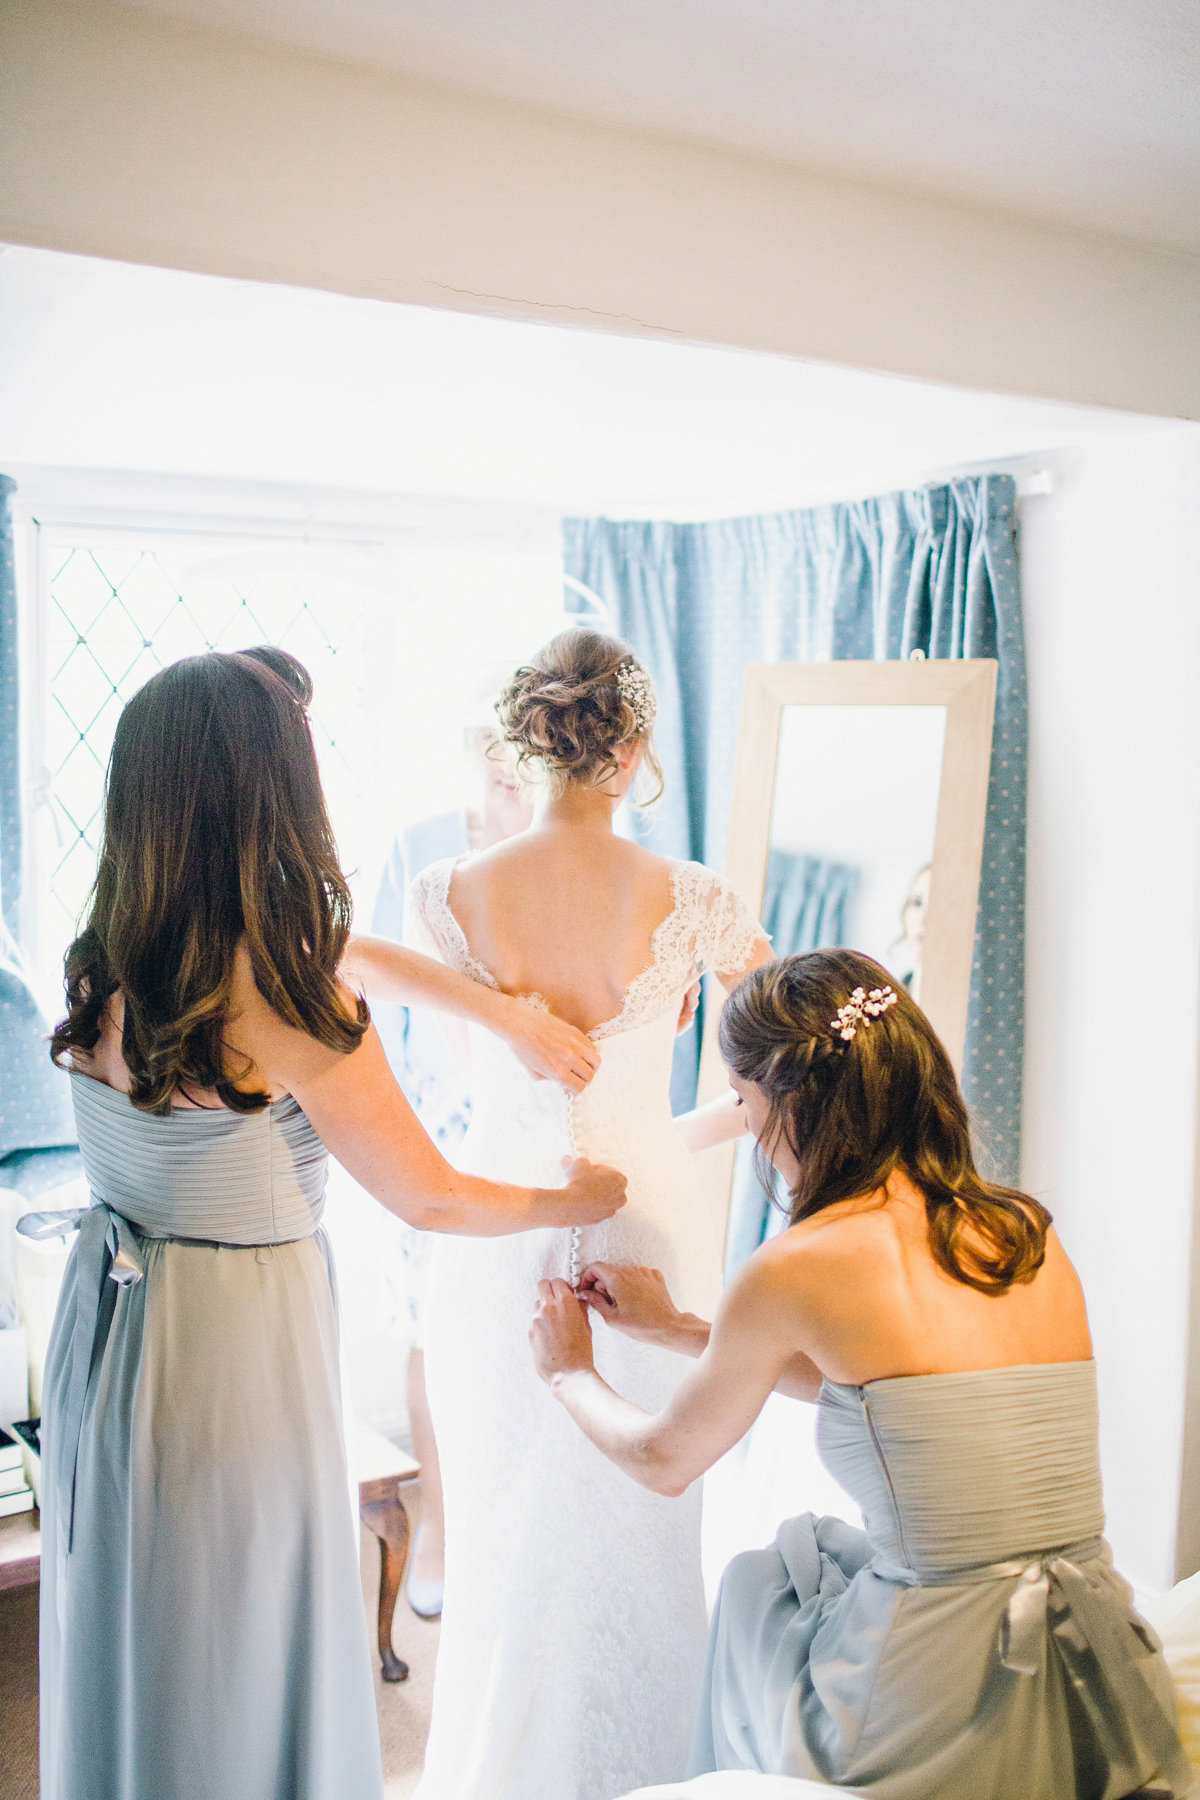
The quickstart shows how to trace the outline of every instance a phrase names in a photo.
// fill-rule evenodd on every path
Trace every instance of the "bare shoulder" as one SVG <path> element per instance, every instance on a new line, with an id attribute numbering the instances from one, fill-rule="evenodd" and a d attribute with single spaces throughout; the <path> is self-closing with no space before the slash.
<path id="1" fill-rule="evenodd" d="M 243 938 L 236 948 L 231 983 L 231 1014 L 251 1026 L 278 1027 L 303 1037 L 307 1036 L 282 1018 L 258 987 L 249 950 Z M 347 981 L 338 977 L 337 984 L 339 1000 L 348 1017 L 357 1017 L 358 993 Z"/>
<path id="2" fill-rule="evenodd" d="M 245 1072 L 234 1077 L 238 1087 L 266 1087 L 270 1090 L 289 1091 L 301 1082 L 310 1081 L 325 1070 L 342 1062 L 343 1054 L 324 1045 L 280 1015 L 258 988 L 249 951 L 243 940 L 235 952 L 230 995 L 230 1016 L 225 1040 L 236 1057 L 247 1061 Z M 358 995 L 344 980 L 337 981 L 340 1003 L 349 1017 L 357 1016 Z"/>
<path id="3" fill-rule="evenodd" d="M 745 1262 L 729 1286 L 728 1293 L 753 1308 L 768 1306 L 777 1301 L 793 1302 L 811 1293 L 829 1293 L 831 1281 L 852 1265 L 861 1269 L 863 1249 L 870 1249 L 870 1234 L 844 1229 L 841 1221 L 825 1223 L 818 1217 L 789 1226 L 761 1246 Z"/>
<path id="4" fill-rule="evenodd" d="M 669 887 L 675 878 L 675 872 L 680 865 L 677 860 L 652 851 L 639 844 L 623 838 L 615 838 L 614 842 L 620 846 L 618 854 L 622 856 L 632 873 L 648 884 Z"/>
<path id="5" fill-rule="evenodd" d="M 791 1225 L 763 1245 L 760 1251 L 765 1275 L 791 1289 L 819 1288 L 823 1293 L 851 1273 L 860 1279 L 876 1264 L 892 1261 L 894 1236 L 884 1221 L 884 1207 L 872 1203 L 853 1207 L 837 1206 Z"/>
<path id="6" fill-rule="evenodd" d="M 714 1323 L 714 1332 L 739 1355 L 750 1353 L 751 1348 L 765 1349 L 784 1358 L 805 1355 L 821 1368 L 820 1347 L 829 1309 L 843 1305 L 849 1278 L 849 1251 L 837 1245 L 842 1233 L 831 1235 L 802 1225 L 789 1227 L 750 1256 L 729 1283 L 721 1299 Z"/>
<path id="7" fill-rule="evenodd" d="M 1052 1286 L 1062 1295 L 1068 1294 L 1083 1304 L 1083 1289 L 1080 1277 L 1052 1224 L 1047 1231 L 1043 1264 L 1034 1279 L 1038 1283 Z"/>
<path id="8" fill-rule="evenodd" d="M 892 1222 L 887 1217 L 884 1207 L 871 1203 L 841 1203 L 788 1227 L 766 1242 L 743 1266 L 753 1286 L 750 1303 L 815 1330 L 825 1321 L 846 1316 L 865 1301 L 895 1290 L 903 1275 L 905 1257 Z"/>

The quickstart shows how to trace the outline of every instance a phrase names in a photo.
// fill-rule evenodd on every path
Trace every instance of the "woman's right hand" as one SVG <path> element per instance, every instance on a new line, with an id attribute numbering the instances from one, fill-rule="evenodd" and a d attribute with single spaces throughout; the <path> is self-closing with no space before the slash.
<path id="1" fill-rule="evenodd" d="M 582 1159 L 563 1158 L 568 1181 L 559 1189 L 545 1190 L 550 1216 L 545 1223 L 554 1226 L 582 1226 L 599 1223 L 613 1216 L 626 1202 L 627 1178 L 616 1169 Z"/>

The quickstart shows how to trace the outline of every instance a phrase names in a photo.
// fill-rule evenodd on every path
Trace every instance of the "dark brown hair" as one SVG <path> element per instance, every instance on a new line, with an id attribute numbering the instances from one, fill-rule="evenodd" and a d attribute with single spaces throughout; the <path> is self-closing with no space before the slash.
<path id="1" fill-rule="evenodd" d="M 348 1054 L 359 1044 L 370 1018 L 363 1002 L 352 1019 L 339 999 L 336 971 L 350 930 L 351 904 L 326 811 L 306 710 L 313 691 L 306 669 L 282 649 L 265 647 L 236 654 L 216 653 L 180 660 L 150 679 L 126 706 L 118 722 L 108 770 L 104 832 L 86 926 L 66 954 L 67 1012 L 52 1036 L 52 1057 L 95 1049 L 108 999 L 119 989 L 124 999 L 123 1051 L 135 1106 L 166 1113 L 175 1098 L 211 1089 L 234 1111 L 251 1112 L 268 1104 L 265 1092 L 241 1092 L 228 1072 L 226 1037 L 236 950 L 244 938 L 258 990 L 281 1018 L 331 1048 Z"/>
<path id="2" fill-rule="evenodd" d="M 897 1170 L 908 1176 L 925 1197 L 932 1255 L 952 1277 L 988 1295 L 1003 1294 L 1013 1283 L 1029 1281 L 1042 1265 L 1051 1215 L 1031 1196 L 984 1181 L 974 1166 L 967 1109 L 946 1053 L 921 1009 L 878 963 L 852 951 L 838 949 L 790 956 L 751 970 L 726 1003 L 720 1022 L 720 1048 L 731 1072 L 760 1088 L 770 1105 L 759 1147 L 768 1149 L 782 1138 L 800 1166 L 788 1208 L 793 1224 L 845 1199 L 872 1194 Z M 835 1028 L 838 1013 L 857 988 L 869 991 L 891 985 L 897 1000 L 844 1041 Z"/>
<path id="3" fill-rule="evenodd" d="M 618 673 L 625 665 L 642 674 L 651 693 L 650 679 L 626 642 L 585 626 L 566 630 L 546 644 L 530 664 L 519 667 L 501 693 L 496 709 L 504 739 L 516 748 L 518 767 L 535 764 L 559 787 L 573 781 L 597 786 L 618 771 L 614 751 L 639 738 L 643 746 L 643 765 L 657 781 L 657 791 L 642 801 L 647 805 L 662 795 L 662 774 L 648 726 L 640 731 L 637 712 L 618 686 Z"/>

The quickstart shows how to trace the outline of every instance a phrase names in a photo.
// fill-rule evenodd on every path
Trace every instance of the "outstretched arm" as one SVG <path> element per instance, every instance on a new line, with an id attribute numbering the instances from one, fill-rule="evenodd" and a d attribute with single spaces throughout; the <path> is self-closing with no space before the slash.
<path id="1" fill-rule="evenodd" d="M 679 1495 L 740 1439 L 758 1415 L 766 1399 L 796 1361 L 794 1308 L 772 1259 L 750 1259 L 726 1291 L 703 1349 L 694 1315 L 677 1315 L 684 1321 L 670 1347 L 698 1354 L 698 1360 L 661 1413 L 649 1414 L 615 1393 L 595 1372 L 587 1307 L 563 1281 L 540 1281 L 538 1303 L 530 1333 L 537 1372 L 594 1444 L 638 1483 L 664 1495 Z"/>
<path id="2" fill-rule="evenodd" d="M 642 1269 L 639 1265 L 593 1262 L 579 1277 L 579 1299 L 613 1329 L 663 1350 L 675 1350 L 681 1355 L 704 1355 L 712 1335 L 712 1326 L 693 1312 L 679 1312 L 659 1269 Z M 775 1385 L 775 1393 L 786 1393 L 789 1400 L 815 1400 L 820 1392 L 821 1370 L 799 1349 L 789 1356 Z"/>
<path id="3" fill-rule="evenodd" d="M 578 1093 L 590 1082 L 599 1065 L 599 1051 L 586 1035 L 553 1014 L 473 980 L 429 956 L 385 938 L 355 935 L 351 938 L 339 970 L 343 980 L 373 1001 L 425 1006 L 467 1021 L 477 1023 L 505 1041 L 531 1073 Z"/>
<path id="4" fill-rule="evenodd" d="M 739 1097 L 732 1091 L 687 1113 L 676 1116 L 674 1124 L 686 1147 L 693 1154 L 744 1135 L 748 1128 L 744 1107 Z"/>
<path id="5" fill-rule="evenodd" d="M 744 1135 L 747 1128 L 744 1110 L 739 1098 L 731 1092 L 687 1113 L 677 1116 L 674 1123 L 688 1150 L 694 1154 Z M 773 951 L 765 933 L 756 937 L 747 959 L 733 970 L 715 971 L 717 978 L 728 995 L 751 970 L 772 959 Z"/>
<path id="6" fill-rule="evenodd" d="M 384 1206 L 420 1229 L 471 1235 L 497 1235 L 544 1226 L 564 1226 L 602 1221 L 624 1204 L 625 1178 L 616 1171 L 579 1160 L 570 1167 L 564 1187 L 536 1188 L 488 1182 L 455 1170 L 442 1156 L 420 1124 L 390 1069 L 375 1027 L 370 1025 L 358 1046 L 347 1054 L 329 1047 L 283 1021 L 256 987 L 247 954 L 242 950 L 235 965 L 233 1015 L 226 1035 L 230 1052 L 244 1061 L 247 1085 L 293 1096 L 330 1152 Z M 343 985 L 341 1002 L 352 1015 L 356 996 Z"/>
<path id="7" fill-rule="evenodd" d="M 577 1295 L 607 1325 L 635 1339 L 697 1358 L 708 1348 L 713 1328 L 708 1322 L 691 1313 L 680 1312 L 673 1303 L 661 1271 L 641 1266 L 595 1262 L 583 1271 Z M 823 1376 L 807 1355 L 797 1351 L 790 1355 L 774 1385 L 774 1392 L 805 1401 L 816 1401 Z"/>

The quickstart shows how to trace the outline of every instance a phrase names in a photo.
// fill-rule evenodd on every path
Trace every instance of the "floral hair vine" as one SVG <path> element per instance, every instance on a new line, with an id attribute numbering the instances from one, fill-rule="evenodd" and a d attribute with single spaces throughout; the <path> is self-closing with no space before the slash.
<path id="1" fill-rule="evenodd" d="M 648 672 L 631 657 L 621 663 L 616 672 L 616 685 L 623 699 L 630 707 L 634 715 L 636 733 L 640 736 L 649 731 L 655 720 L 657 709 L 657 701 L 653 682 Z"/>
<path id="2" fill-rule="evenodd" d="M 860 1025 L 869 1026 L 873 1018 L 878 1017 L 898 1001 L 891 985 L 867 991 L 860 986 L 852 992 L 847 1003 L 838 1008 L 838 1017 L 830 1022 L 831 1028 L 838 1037 L 845 1041 L 853 1040 Z"/>

